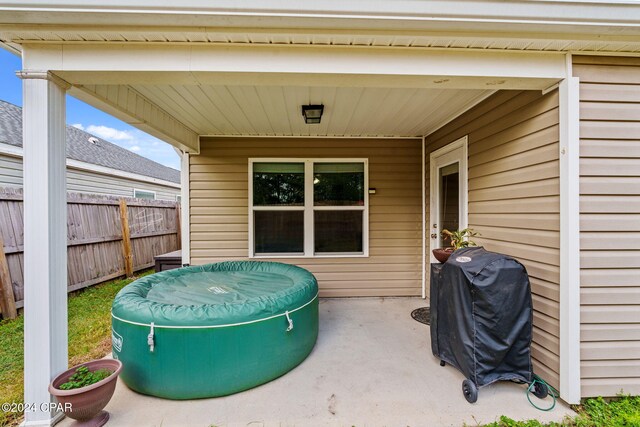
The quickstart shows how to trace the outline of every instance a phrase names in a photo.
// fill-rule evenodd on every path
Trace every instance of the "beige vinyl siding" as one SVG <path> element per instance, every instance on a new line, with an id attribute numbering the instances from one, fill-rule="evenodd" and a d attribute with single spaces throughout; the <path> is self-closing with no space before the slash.
<path id="1" fill-rule="evenodd" d="M 343 139 L 319 138 L 202 138 L 201 143 L 201 154 L 190 157 L 190 192 L 191 264 L 248 259 L 248 159 L 264 157 L 295 158 L 369 158 L 369 187 L 376 188 L 376 194 L 370 196 L 369 216 L 370 224 L 369 238 L 370 256 L 366 258 L 275 258 L 270 260 L 292 263 L 308 269 L 318 277 L 321 296 L 416 296 L 421 294 L 422 223 L 421 192 L 421 139 Z"/>
<path id="2" fill-rule="evenodd" d="M 544 96 L 538 91 L 500 91 L 431 135 L 427 137 L 427 154 L 468 134 L 468 214 L 469 226 L 481 234 L 475 241 L 489 250 L 505 253 L 515 257 L 525 265 L 530 276 L 533 296 L 534 320 L 532 352 L 535 372 L 557 388 L 559 380 L 559 132 L 558 92 L 554 91 Z"/>
<path id="3" fill-rule="evenodd" d="M 581 390 L 583 396 L 614 396 L 622 390 L 626 393 L 640 394 L 640 58 L 593 57 L 573 56 L 573 74 L 580 78 L 580 176 L 581 310 Z"/>
<path id="4" fill-rule="evenodd" d="M 67 167 L 67 191 L 76 192 L 126 197 L 133 197 L 133 190 L 136 189 L 156 192 L 156 200 L 176 201 L 176 196 L 180 194 L 180 188 L 176 188 L 140 181 L 107 175 L 97 173 L 89 171 L 76 169 Z M 0 155 L 0 187 L 17 187 L 21 188 L 23 185 L 23 166 L 21 157 L 14 156 Z"/>

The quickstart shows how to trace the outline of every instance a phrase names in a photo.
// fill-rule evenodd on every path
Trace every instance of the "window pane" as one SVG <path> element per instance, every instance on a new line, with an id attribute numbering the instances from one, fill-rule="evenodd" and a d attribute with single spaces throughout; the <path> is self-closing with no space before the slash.
<path id="1" fill-rule="evenodd" d="M 364 206 L 364 163 L 314 163 L 314 204 L 317 206 Z"/>
<path id="2" fill-rule="evenodd" d="M 155 199 L 155 194 L 156 193 L 147 191 L 139 190 L 134 190 L 134 198 L 147 199 Z"/>
<path id="3" fill-rule="evenodd" d="M 304 206 L 304 163 L 253 163 L 253 200 L 254 206 Z"/>
<path id="4" fill-rule="evenodd" d="M 359 210 L 327 211 L 314 211 L 315 224 L 314 222 L 315 246 L 315 253 L 332 253 L 336 252 L 359 253 L 363 252 L 363 211 Z"/>
<path id="5" fill-rule="evenodd" d="M 263 253 L 300 253 L 304 252 L 304 211 L 291 211 L 254 211 L 254 250 L 256 254 Z"/>

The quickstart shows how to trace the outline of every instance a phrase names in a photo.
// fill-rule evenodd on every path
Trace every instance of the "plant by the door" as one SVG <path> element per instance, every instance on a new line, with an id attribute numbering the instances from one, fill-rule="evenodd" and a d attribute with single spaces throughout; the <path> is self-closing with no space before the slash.
<path id="1" fill-rule="evenodd" d="M 476 246 L 476 243 L 470 239 L 479 235 L 479 234 L 470 228 L 466 228 L 461 230 L 450 231 L 446 229 L 442 230 L 441 234 L 444 239 L 449 241 L 450 247 L 438 248 L 432 250 L 434 256 L 439 262 L 444 263 L 448 260 L 449 257 L 455 250 L 472 246 Z"/>

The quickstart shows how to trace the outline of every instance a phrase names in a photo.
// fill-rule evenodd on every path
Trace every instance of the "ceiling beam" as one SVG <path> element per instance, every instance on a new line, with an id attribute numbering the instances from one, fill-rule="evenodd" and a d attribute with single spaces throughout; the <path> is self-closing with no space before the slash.
<path id="1" fill-rule="evenodd" d="M 177 84 L 294 85 L 397 87 L 421 87 L 495 89 L 542 89 L 567 76 L 564 53 L 436 50 L 415 48 L 267 45 L 172 45 L 112 44 L 24 44 L 25 62 L 32 69 L 48 69 L 75 85 L 100 84 Z"/>
<path id="2" fill-rule="evenodd" d="M 133 126 L 168 143 L 185 152 L 194 153 L 199 153 L 199 137 L 197 133 L 183 124 L 171 115 L 142 95 L 128 86 L 109 87 L 93 85 L 89 86 L 74 86 L 69 89 L 69 94 Z"/>

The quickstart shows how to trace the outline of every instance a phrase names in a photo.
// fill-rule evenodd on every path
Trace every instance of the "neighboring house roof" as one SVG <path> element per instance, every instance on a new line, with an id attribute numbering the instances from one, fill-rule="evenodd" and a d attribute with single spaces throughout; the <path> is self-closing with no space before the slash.
<path id="1" fill-rule="evenodd" d="M 77 128 L 67 125 L 67 158 L 87 163 L 176 183 L 180 184 L 180 171 L 160 164 Z M 22 109 L 16 105 L 0 100 L 0 143 L 5 143 L 10 145 L 22 147 Z"/>

